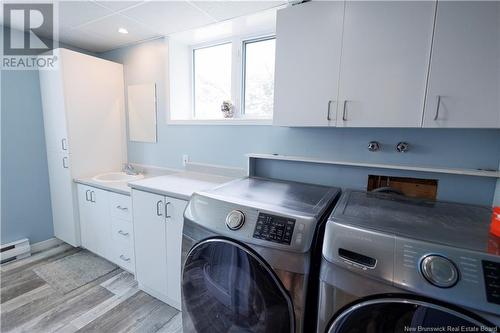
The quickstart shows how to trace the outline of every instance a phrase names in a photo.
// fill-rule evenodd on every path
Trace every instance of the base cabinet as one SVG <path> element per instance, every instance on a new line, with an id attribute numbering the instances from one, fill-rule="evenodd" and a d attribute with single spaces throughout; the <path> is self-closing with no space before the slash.
<path id="1" fill-rule="evenodd" d="M 136 277 L 141 289 L 178 309 L 181 309 L 181 247 L 183 220 L 183 215 L 187 202 L 182 200 L 141 191 L 133 190 L 132 193 L 135 255 L 136 261 Z"/>
<path id="2" fill-rule="evenodd" d="M 99 189 L 86 185 L 78 184 L 78 197 L 80 217 L 81 241 L 83 247 L 92 252 L 116 264 L 131 273 L 135 273 L 134 238 L 131 208 L 132 210 L 131 200 L 129 196 L 115 193 Z"/>
<path id="3" fill-rule="evenodd" d="M 111 225 L 109 217 L 109 210 L 108 197 L 106 191 L 86 186 L 78 186 L 79 208 L 80 216 L 81 238 L 82 246 L 94 253 L 105 258 L 110 258 L 109 237 L 111 230 Z"/>

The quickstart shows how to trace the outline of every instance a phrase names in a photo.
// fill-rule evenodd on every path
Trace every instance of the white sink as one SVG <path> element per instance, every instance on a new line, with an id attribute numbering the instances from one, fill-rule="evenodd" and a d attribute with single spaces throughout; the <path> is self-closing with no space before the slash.
<path id="1" fill-rule="evenodd" d="M 96 181 L 103 182 L 127 182 L 144 178 L 144 175 L 140 174 L 136 175 L 131 175 L 127 174 L 124 172 L 107 172 L 109 173 L 105 173 L 94 176 L 92 179 Z"/>

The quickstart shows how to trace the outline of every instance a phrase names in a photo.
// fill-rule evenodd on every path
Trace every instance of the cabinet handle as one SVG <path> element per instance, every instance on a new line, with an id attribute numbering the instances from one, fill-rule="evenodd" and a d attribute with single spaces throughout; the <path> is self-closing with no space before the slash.
<path id="1" fill-rule="evenodd" d="M 328 101 L 327 114 L 327 120 L 330 121 L 331 119 L 331 104 L 336 101 L 330 100 Z"/>
<path id="2" fill-rule="evenodd" d="M 122 231 L 124 230 L 119 230 L 118 232 L 119 234 L 124 236 L 128 236 L 130 234 L 127 232 Z"/>
<path id="3" fill-rule="evenodd" d="M 160 200 L 158 202 L 157 200 L 156 207 L 156 212 L 157 216 L 162 216 L 162 214 L 160 210 L 160 206 L 163 202 L 164 201 Z"/>
<path id="4" fill-rule="evenodd" d="M 441 95 L 438 95 L 437 98 L 437 103 L 436 110 L 434 118 L 434 121 L 437 121 L 439 116 L 440 107 L 441 101 Z"/>
<path id="5" fill-rule="evenodd" d="M 122 211 L 126 211 L 129 209 L 126 207 L 122 207 L 121 205 L 117 205 L 119 206 L 116 206 L 116 208 L 122 210 Z"/>
<path id="6" fill-rule="evenodd" d="M 61 139 L 61 146 L 62 150 L 66 151 L 68 150 L 66 142 L 67 142 L 66 138 L 62 138 L 64 139 Z"/>
<path id="7" fill-rule="evenodd" d="M 347 121 L 347 117 L 346 110 L 347 100 L 344 100 L 343 105 L 343 110 L 342 119 L 343 121 Z"/>
<path id="8" fill-rule="evenodd" d="M 68 159 L 67 157 L 63 157 L 62 162 L 63 168 L 67 168 L 66 169 L 68 168 L 67 159 Z"/>
<path id="9" fill-rule="evenodd" d="M 169 218 L 172 216 L 168 215 L 168 205 L 172 204 L 170 202 L 166 202 L 165 207 L 165 218 Z"/>
<path id="10" fill-rule="evenodd" d="M 95 197 L 95 193 L 96 192 L 92 191 L 90 193 L 90 201 L 94 203 L 96 202 Z"/>
<path id="11" fill-rule="evenodd" d="M 89 194 L 90 194 L 90 190 L 86 190 L 85 194 L 86 196 L 86 201 L 90 201 Z"/>
<path id="12" fill-rule="evenodd" d="M 124 256 L 125 255 L 120 255 L 120 257 L 119 258 L 124 261 L 126 262 L 130 262 L 131 259 Z"/>

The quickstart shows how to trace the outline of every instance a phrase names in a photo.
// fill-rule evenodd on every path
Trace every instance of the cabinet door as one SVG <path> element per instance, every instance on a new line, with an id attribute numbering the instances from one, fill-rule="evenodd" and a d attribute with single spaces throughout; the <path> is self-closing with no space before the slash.
<path id="1" fill-rule="evenodd" d="M 487 1 L 483 2 L 441 1 L 438 3 L 433 47 L 431 60 L 430 73 L 424 120 L 424 127 L 500 127 L 500 1 Z"/>
<path id="2" fill-rule="evenodd" d="M 361 1 L 347 1 L 345 11 L 339 97 L 340 102 L 337 117 L 337 125 L 351 127 L 420 127 L 422 118 L 435 8 L 435 2 L 427 1 L 418 2 L 402 1 L 397 2 Z"/>
<path id="3" fill-rule="evenodd" d="M 320 1 L 304 3 L 279 10 L 277 16 L 275 79 L 274 104 L 274 125 L 285 126 L 324 126 L 335 125 L 335 120 L 337 103 L 338 83 L 341 50 L 342 28 L 344 2 L 338 1 Z"/>
<path id="4" fill-rule="evenodd" d="M 133 215 L 135 255 L 136 265 L 136 277 L 139 283 L 140 288 L 158 298 L 165 298 L 167 295 L 167 263 L 166 234 L 165 219 L 163 214 L 164 208 L 164 197 L 159 195 L 133 190 L 132 193 Z"/>
<path id="5" fill-rule="evenodd" d="M 69 155 L 63 152 L 47 151 L 49 178 L 52 212 L 53 224 L 55 237 L 74 246 L 80 246 L 80 232 L 77 213 L 75 209 L 77 206 L 75 193 L 73 190 L 74 184 L 71 176 Z"/>
<path id="6" fill-rule="evenodd" d="M 55 70 L 45 70 L 39 71 L 39 75 L 41 95 L 43 110 L 43 114 L 47 151 L 59 152 L 63 150 L 68 150 L 66 119 L 63 87 L 62 78 L 62 69 L 61 66 Z M 58 50 L 54 52 L 60 53 Z"/>
<path id="7" fill-rule="evenodd" d="M 187 203 L 186 201 L 168 197 L 166 197 L 166 208 L 165 212 L 166 216 L 167 254 L 167 265 L 168 269 L 167 284 L 168 291 L 167 295 L 173 302 L 173 306 L 180 309 L 181 303 L 181 265 L 182 232 L 184 219 L 184 213 Z"/>
<path id="8" fill-rule="evenodd" d="M 96 188 L 80 185 L 78 185 L 78 192 L 81 234 L 82 246 L 90 251 L 110 260 L 112 254 L 110 250 L 111 234 L 111 226 L 108 195 L 106 191 L 100 190 Z"/>
<path id="9" fill-rule="evenodd" d="M 63 77 L 68 128 L 68 134 L 71 145 L 71 154 L 73 154 L 73 177 L 79 177 L 83 175 L 94 174 L 104 171 L 119 170 L 126 159 L 124 149 L 126 140 L 124 135 L 125 127 L 123 102 L 124 104 L 123 69 L 122 65 L 68 50 L 62 50 L 63 58 Z"/>

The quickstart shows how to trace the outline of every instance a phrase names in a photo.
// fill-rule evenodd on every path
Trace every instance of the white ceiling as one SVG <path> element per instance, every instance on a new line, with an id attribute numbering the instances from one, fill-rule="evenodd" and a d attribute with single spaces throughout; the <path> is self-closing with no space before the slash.
<path id="1" fill-rule="evenodd" d="M 86 1 L 54 1 L 56 10 L 55 17 L 59 25 L 59 40 L 64 43 L 94 52 L 102 52 L 138 42 L 200 27 L 237 17 L 254 13 L 281 5 L 288 1 L 284 0 L 258 1 L 191 1 L 187 0 L 179 1 L 100 1 L 88 0 Z M 128 34 L 118 34 L 118 29 L 122 27 L 128 30 Z M 11 27 L 18 28 L 16 23 L 12 22 Z"/>

